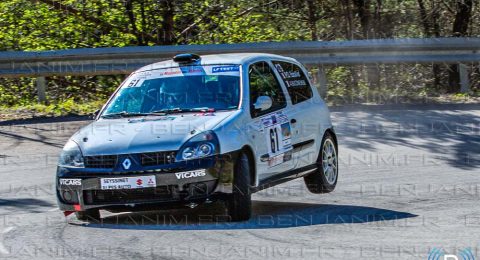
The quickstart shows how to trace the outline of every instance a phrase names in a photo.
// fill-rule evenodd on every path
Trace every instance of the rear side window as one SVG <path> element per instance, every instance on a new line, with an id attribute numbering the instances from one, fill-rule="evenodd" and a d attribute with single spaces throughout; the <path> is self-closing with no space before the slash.
<path id="1" fill-rule="evenodd" d="M 250 101 L 250 106 L 251 114 L 252 118 L 257 117 L 261 115 L 267 114 L 280 109 L 286 107 L 286 102 L 285 97 L 279 82 L 276 77 L 273 70 L 268 63 L 264 62 L 259 62 L 254 64 L 249 67 L 249 79 Z M 259 96 L 269 96 L 272 100 L 272 106 L 270 109 L 263 111 L 255 111 L 253 105 L 256 101 Z"/>
<path id="2" fill-rule="evenodd" d="M 299 66 L 288 62 L 277 61 L 273 61 L 274 66 L 281 76 L 287 88 L 289 96 L 290 96 L 293 104 L 296 104 L 307 100 L 312 98 L 313 94 L 307 78 Z"/>

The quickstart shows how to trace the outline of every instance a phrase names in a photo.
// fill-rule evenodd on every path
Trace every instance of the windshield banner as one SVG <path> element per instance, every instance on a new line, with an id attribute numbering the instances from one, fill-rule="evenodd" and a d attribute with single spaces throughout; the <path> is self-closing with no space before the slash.
<path id="1" fill-rule="evenodd" d="M 204 76 L 202 75 L 217 76 L 223 75 L 226 76 L 240 76 L 240 72 L 239 65 L 215 65 L 201 66 L 195 65 L 193 66 L 189 66 L 175 67 L 142 72 L 134 74 L 125 82 L 125 86 L 130 87 L 136 87 L 142 85 L 143 81 L 148 80 L 160 78 L 164 78 L 184 76 Z"/>

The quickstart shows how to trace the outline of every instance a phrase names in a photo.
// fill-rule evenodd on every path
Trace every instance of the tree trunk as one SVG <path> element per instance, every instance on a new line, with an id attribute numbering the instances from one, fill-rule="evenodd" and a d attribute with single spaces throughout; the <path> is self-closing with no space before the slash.
<path id="1" fill-rule="evenodd" d="M 437 8 L 435 4 L 437 0 L 431 0 L 432 10 L 432 16 L 433 32 L 433 36 L 437 38 L 441 36 L 440 27 L 440 25 L 438 21 L 439 17 L 439 13 Z M 440 88 L 441 80 L 442 67 L 438 64 L 434 64 L 433 67 L 434 81 L 434 86 L 438 87 L 436 89 Z"/>
<path id="2" fill-rule="evenodd" d="M 426 9 L 423 0 L 417 0 L 419 8 L 420 16 L 422 23 L 423 28 L 425 37 L 431 37 L 430 29 L 430 25 Z"/>
<path id="3" fill-rule="evenodd" d="M 174 1 L 176 0 L 163 0 L 162 2 L 161 0 L 162 12 L 162 20 L 163 38 L 161 42 L 165 45 L 171 45 L 175 42 L 174 25 Z"/>
<path id="4" fill-rule="evenodd" d="M 346 23 L 345 28 L 346 38 L 349 40 L 353 40 L 354 38 L 353 14 L 351 9 L 350 0 L 342 0 L 342 4 Z M 347 85 L 347 95 L 349 100 L 353 102 L 353 97 L 358 91 L 358 79 L 356 67 L 352 65 L 353 66 L 348 66 L 352 81 L 352 85 Z"/>
<path id="5" fill-rule="evenodd" d="M 469 22 L 471 17 L 471 14 L 473 6 L 473 0 L 456 0 L 456 13 L 454 22 L 452 35 L 455 37 L 463 37 L 467 35 Z M 455 93 L 460 92 L 461 87 L 460 84 L 460 76 L 459 71 L 458 64 L 450 65 L 449 72 L 449 85 L 447 91 L 449 93 Z"/>
<path id="6" fill-rule="evenodd" d="M 344 14 L 346 22 L 346 27 L 345 29 L 346 37 L 348 40 L 352 40 L 354 37 L 353 18 L 352 10 L 351 9 L 350 4 L 350 0 L 342 0 L 342 4 L 344 8 Z"/>
<path id="7" fill-rule="evenodd" d="M 318 39 L 317 28 L 316 24 L 318 19 L 316 14 L 317 10 L 317 8 L 314 2 L 314 0 L 307 0 L 308 14 L 308 22 L 311 33 L 311 40 L 313 41 L 317 41 Z"/>
<path id="8" fill-rule="evenodd" d="M 353 0 L 353 1 L 357 8 L 357 13 L 360 20 L 361 28 L 363 36 L 363 39 L 370 39 L 374 37 L 374 30 L 372 30 L 371 19 L 370 0 Z M 367 78 L 368 84 L 371 89 L 375 89 L 379 87 L 380 78 L 379 77 L 379 69 L 377 65 L 367 65 Z M 380 10 L 378 10 L 378 14 L 375 18 L 379 20 L 380 18 Z M 382 1 L 377 1 L 377 9 L 379 8 L 378 5 Z"/>
<path id="9" fill-rule="evenodd" d="M 417 0 L 418 5 L 423 28 L 425 37 L 429 38 L 432 37 L 432 30 L 436 37 L 439 37 L 440 35 L 439 29 L 437 23 L 437 19 L 438 13 L 435 7 L 434 3 L 432 3 L 432 7 L 431 14 L 432 19 L 429 19 L 425 5 L 424 0 Z M 438 89 L 440 85 L 440 77 L 441 69 L 438 64 L 432 64 L 432 72 L 434 80 L 433 85 L 435 89 Z M 433 28 L 431 27 L 433 23 Z"/>
<path id="10" fill-rule="evenodd" d="M 129 19 L 130 24 L 132 29 L 132 33 L 134 34 L 137 39 L 137 45 L 141 45 L 139 46 L 145 45 L 143 39 L 141 32 L 140 34 L 136 25 L 136 19 L 135 15 L 133 11 L 133 1 L 131 0 L 126 0 L 125 4 L 126 12 L 127 15 Z"/>
<path id="11" fill-rule="evenodd" d="M 385 37 L 385 33 L 383 32 L 387 31 L 388 24 L 384 24 L 382 21 L 382 17 L 381 13 L 382 7 L 382 0 L 376 0 L 374 16 L 373 17 L 374 29 L 372 33 L 373 37 L 376 38 L 383 38 Z"/>
<path id="12" fill-rule="evenodd" d="M 361 27 L 363 36 L 363 39 L 369 39 L 371 35 L 370 34 L 370 0 L 353 0 L 353 1 L 357 8 L 357 13 L 360 20 Z"/>

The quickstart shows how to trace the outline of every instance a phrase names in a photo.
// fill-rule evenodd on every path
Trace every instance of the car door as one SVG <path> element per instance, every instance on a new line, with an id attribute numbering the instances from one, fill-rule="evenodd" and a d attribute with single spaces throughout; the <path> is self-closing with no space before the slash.
<path id="1" fill-rule="evenodd" d="M 264 61 L 250 64 L 248 71 L 249 98 L 250 116 L 251 116 L 255 141 L 253 142 L 256 156 L 257 173 L 260 180 L 265 179 L 272 176 L 292 169 L 291 154 L 292 149 L 291 142 L 291 133 L 289 120 L 285 113 L 285 109 L 287 106 L 284 89 L 282 87 L 270 64 Z M 254 105 L 258 97 L 265 96 L 271 97 L 272 105 L 269 109 L 261 111 L 255 109 Z"/>
<path id="2" fill-rule="evenodd" d="M 293 154 L 292 152 L 294 168 L 300 168 L 315 163 L 318 155 L 315 143 L 320 128 L 320 116 L 314 102 L 312 87 L 303 69 L 298 65 L 290 62 L 273 60 L 272 62 L 286 89 L 291 103 L 288 107 L 285 112 L 291 121 Z"/>

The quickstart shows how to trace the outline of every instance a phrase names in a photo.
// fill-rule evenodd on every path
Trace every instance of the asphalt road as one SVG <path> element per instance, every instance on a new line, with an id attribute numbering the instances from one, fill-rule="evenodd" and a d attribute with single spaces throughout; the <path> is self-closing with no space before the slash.
<path id="1" fill-rule="evenodd" d="M 480 105 L 414 107 L 388 110 L 384 109 L 343 109 L 332 113 L 340 141 L 340 178 L 335 192 L 324 195 L 309 194 L 301 178 L 253 195 L 254 216 L 250 221 L 242 223 L 217 222 L 215 218 L 222 209 L 217 203 L 190 210 L 159 212 L 113 214 L 103 213 L 103 223 L 84 224 L 73 217 L 65 218 L 57 208 L 54 195 L 54 176 L 57 157 L 64 143 L 73 132 L 88 122 L 80 121 L 45 123 L 3 123 L 0 128 L 0 258 L 43 259 L 277 259 L 427 259 L 430 252 L 435 249 L 438 254 L 457 254 L 460 260 L 462 250 L 469 248 L 476 259 L 480 259 Z"/>

